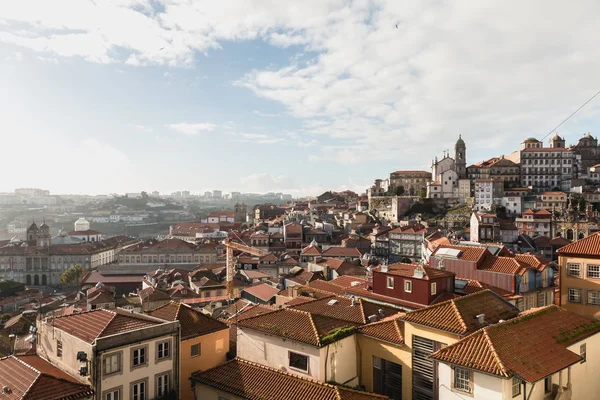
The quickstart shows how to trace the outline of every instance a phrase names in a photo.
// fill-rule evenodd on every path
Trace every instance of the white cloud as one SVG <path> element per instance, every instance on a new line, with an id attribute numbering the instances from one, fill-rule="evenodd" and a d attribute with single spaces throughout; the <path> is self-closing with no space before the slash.
<path id="1" fill-rule="evenodd" d="M 23 54 L 20 52 L 15 52 L 10 55 L 6 57 L 7 62 L 8 61 L 12 61 L 21 62 L 23 59 Z"/>
<path id="2" fill-rule="evenodd" d="M 423 153 L 451 148 L 459 133 L 466 139 L 468 155 L 477 147 L 487 154 L 518 147 L 517 143 L 528 135 L 541 137 L 598 89 L 593 87 L 600 64 L 596 17 L 600 12 L 600 3 L 590 0 L 569 4 L 564 2 L 536 0 L 517 4 L 503 1 L 437 0 L 404 3 L 394 0 L 308 0 L 303 3 L 233 0 L 225 7 L 219 2 L 164 0 L 160 10 L 152 8 L 154 2 L 130 0 L 104 1 L 60 0 L 12 0 L 0 17 L 0 40 L 52 56 L 80 57 L 92 62 L 192 66 L 198 54 L 220 48 L 220 42 L 258 39 L 279 47 L 295 46 L 307 57 L 290 57 L 288 65 L 251 70 L 235 83 L 261 97 L 284 105 L 290 114 L 305 121 L 303 133 L 334 139 L 341 148 L 321 148 L 311 157 L 346 164 L 373 156 L 380 160 L 398 160 L 399 166 L 425 166 L 433 155 Z M 213 124 L 176 124 L 168 126 L 186 135 L 214 130 Z M 283 139 L 267 135 L 253 140 L 281 144 Z M 598 109 L 586 108 L 590 118 L 598 116 Z M 559 132 L 569 132 L 569 122 Z"/>
<path id="3" fill-rule="evenodd" d="M 153 130 L 152 128 L 141 124 L 128 124 L 128 126 L 135 129 L 136 130 L 144 132 L 152 132 Z"/>
<path id="4" fill-rule="evenodd" d="M 297 146 L 302 147 L 310 147 L 315 146 L 319 143 L 317 140 L 313 139 L 306 141 L 299 141 L 297 142 Z"/>
<path id="5" fill-rule="evenodd" d="M 271 144 L 284 143 L 285 139 L 265 134 L 245 133 L 240 133 L 238 136 L 242 138 L 237 140 L 237 141 L 245 143 L 264 144 Z"/>
<path id="6" fill-rule="evenodd" d="M 39 56 L 36 58 L 44 63 L 51 64 L 59 64 L 59 60 L 57 58 L 53 57 L 45 57 Z"/>
<path id="7" fill-rule="evenodd" d="M 279 117 L 283 116 L 279 114 L 268 113 L 264 113 L 257 110 L 252 111 L 257 115 L 263 117 L 268 117 L 270 118 L 275 117 Z"/>
<path id="8" fill-rule="evenodd" d="M 200 134 L 206 132 L 214 131 L 217 125 L 209 123 L 187 123 L 183 122 L 181 123 L 171 124 L 165 125 L 169 128 L 180 133 L 191 136 Z"/>

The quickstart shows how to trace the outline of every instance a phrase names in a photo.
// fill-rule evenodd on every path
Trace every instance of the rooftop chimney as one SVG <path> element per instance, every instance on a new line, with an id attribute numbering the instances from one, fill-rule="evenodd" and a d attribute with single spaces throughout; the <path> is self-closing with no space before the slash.
<path id="1" fill-rule="evenodd" d="M 476 317 L 478 321 L 479 324 L 483 325 L 485 322 L 485 314 L 482 313 L 482 314 L 477 315 Z"/>
<path id="2" fill-rule="evenodd" d="M 377 316 L 375 315 L 371 315 L 368 318 L 370 323 L 371 322 L 376 322 L 377 320 Z"/>

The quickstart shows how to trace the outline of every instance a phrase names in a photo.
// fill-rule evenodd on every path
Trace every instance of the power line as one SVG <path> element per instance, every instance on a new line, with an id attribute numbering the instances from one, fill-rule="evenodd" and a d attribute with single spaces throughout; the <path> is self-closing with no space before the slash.
<path id="1" fill-rule="evenodd" d="M 553 132 L 554 132 L 567 121 L 585 106 L 590 102 L 597 96 L 600 94 L 600 90 L 597 92 L 582 105 L 571 114 L 558 125 L 554 128 L 549 131 L 547 135 L 543 137 L 541 141 L 542 141 L 547 137 Z"/>

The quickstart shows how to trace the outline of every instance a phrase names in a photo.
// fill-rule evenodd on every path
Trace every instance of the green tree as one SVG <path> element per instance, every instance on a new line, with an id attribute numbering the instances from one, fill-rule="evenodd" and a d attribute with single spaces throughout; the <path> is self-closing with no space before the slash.
<path id="1" fill-rule="evenodd" d="M 425 198 L 427 195 L 427 189 L 423 188 L 419 191 L 419 195 L 421 198 Z"/>
<path id="2" fill-rule="evenodd" d="M 73 267 L 63 272 L 60 276 L 60 282 L 63 284 L 78 284 L 83 275 L 86 273 L 86 270 L 78 264 Z"/>
<path id="3" fill-rule="evenodd" d="M 397 196 L 402 196 L 405 192 L 405 190 L 403 186 L 399 186 L 394 189 L 394 194 Z"/>

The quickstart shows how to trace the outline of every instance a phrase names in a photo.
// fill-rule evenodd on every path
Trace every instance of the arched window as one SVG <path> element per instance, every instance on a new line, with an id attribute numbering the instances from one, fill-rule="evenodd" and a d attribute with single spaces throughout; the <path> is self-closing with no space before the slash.
<path id="1" fill-rule="evenodd" d="M 42 285 L 47 285 L 47 277 L 44 273 L 42 276 L 41 282 L 42 280 Z"/>
<path id="2" fill-rule="evenodd" d="M 27 285 L 31 285 L 32 281 L 31 283 L 32 279 L 31 281 L 31 275 L 28 274 L 26 277 L 26 283 Z"/>
<path id="3" fill-rule="evenodd" d="M 39 275 L 35 274 L 37 275 L 34 275 L 34 284 L 35 286 L 39 285 Z"/>
<path id="4" fill-rule="evenodd" d="M 572 229 L 568 229 L 566 233 L 567 239 L 569 240 L 573 240 L 574 236 L 574 233 Z"/>

